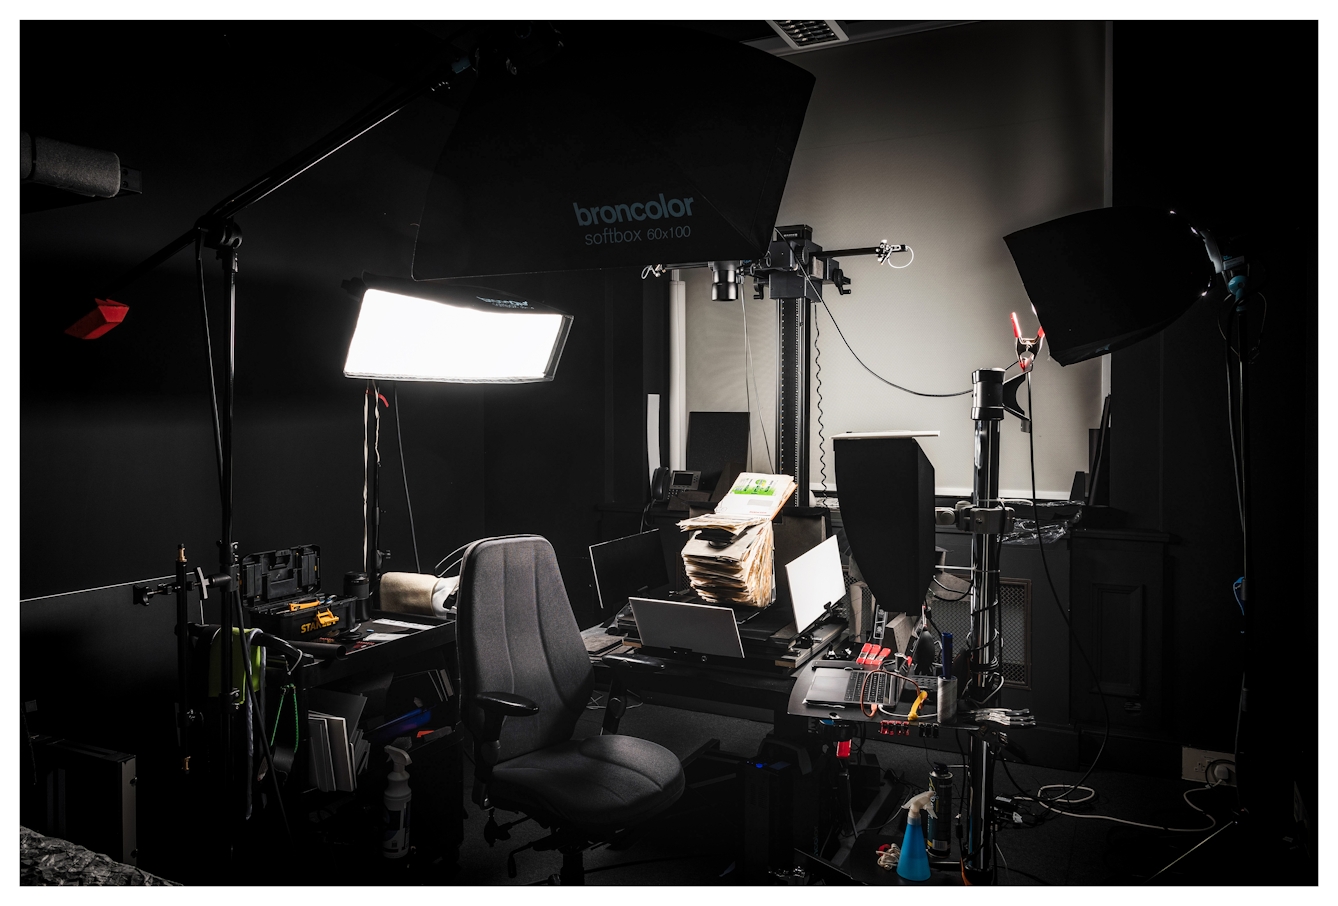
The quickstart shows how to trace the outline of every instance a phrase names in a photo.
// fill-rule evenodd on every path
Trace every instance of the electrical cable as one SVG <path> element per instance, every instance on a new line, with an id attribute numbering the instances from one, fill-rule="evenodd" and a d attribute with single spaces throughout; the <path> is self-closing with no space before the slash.
<path id="1" fill-rule="evenodd" d="M 813 317 L 812 321 L 813 331 L 814 373 L 816 385 L 816 413 L 817 417 L 820 478 L 823 489 L 827 491 L 827 477 L 825 455 L 825 426 L 823 416 L 823 404 L 821 370 L 820 335 L 820 321 L 817 317 Z M 822 498 L 824 507 L 830 507 L 830 498 L 824 495 Z"/>
<path id="2" fill-rule="evenodd" d="M 1205 833 L 1215 828 L 1217 824 L 1214 818 L 1191 804 L 1191 808 L 1201 812 L 1209 819 L 1210 823 L 1207 827 L 1197 828 L 1175 828 L 1118 818 L 1112 816 L 1069 812 L 1055 808 L 1039 798 L 1019 797 L 1035 802 L 1042 807 L 1056 814 L 1074 818 L 1108 821 L 1119 824 L 1153 830 L 1175 833 Z"/>
<path id="3" fill-rule="evenodd" d="M 893 382 L 881 376 L 860 359 L 851 346 L 823 297 L 820 288 L 814 285 L 808 273 L 801 267 L 799 271 L 815 296 L 816 300 L 820 302 L 832 320 L 833 324 L 846 347 L 858 363 L 873 376 L 883 383 L 913 395 L 931 398 L 947 398 L 968 395 L 972 393 L 972 389 L 954 393 L 931 393 L 916 391 Z M 789 244 L 789 240 L 781 234 L 778 230 L 774 230 L 777 238 Z M 900 267 L 894 269 L 902 269 L 910 264 Z"/>
<path id="4" fill-rule="evenodd" d="M 370 527 L 368 513 L 368 503 L 369 483 L 368 474 L 369 452 L 368 443 L 369 415 L 367 407 L 368 401 L 372 391 L 372 382 L 368 379 L 364 394 L 363 403 L 363 464 L 364 468 L 362 500 L 363 504 L 363 542 L 362 547 L 364 568 L 370 573 L 372 570 L 368 555 Z"/>
<path id="5" fill-rule="evenodd" d="M 753 389 L 753 395 L 757 397 L 759 401 L 758 422 L 762 432 L 767 455 L 768 469 L 774 473 L 774 464 L 765 423 L 761 416 L 760 408 L 761 398 L 756 386 L 756 375 L 752 365 L 751 350 L 748 335 L 747 326 L 746 303 L 741 293 L 740 295 L 741 309 L 743 313 L 743 325 L 745 352 L 745 365 L 747 373 L 746 378 L 751 378 Z M 748 381 L 746 379 L 745 384 L 746 397 Z"/>
<path id="6" fill-rule="evenodd" d="M 950 398 L 968 395 L 972 393 L 972 389 L 951 393 L 932 393 L 917 391 L 891 381 L 878 374 L 861 359 L 855 352 L 835 318 L 825 300 L 820 300 L 823 307 L 831 318 L 834 326 L 846 347 L 854 358 L 867 372 L 880 381 L 894 388 L 913 395 L 928 398 Z"/>
<path id="7" fill-rule="evenodd" d="M 439 576 L 446 571 L 441 569 L 443 563 L 466 550 L 473 542 L 471 541 L 455 549 L 438 561 L 434 568 L 434 572 Z M 445 568 L 449 569 L 452 563 Z"/>
<path id="8" fill-rule="evenodd" d="M 224 500 L 224 470 L 219 408 L 207 302 L 204 271 L 202 260 L 203 231 L 197 231 L 196 240 L 196 266 L 199 283 L 202 321 L 208 370 L 213 433 L 219 486 L 220 501 Z"/>
<path id="9" fill-rule="evenodd" d="M 373 412 L 373 444 L 372 448 L 376 478 L 374 489 L 377 498 L 372 527 L 374 545 L 375 549 L 372 554 L 372 570 L 374 577 L 379 576 L 381 563 L 379 530 L 380 520 L 380 496 L 379 489 L 381 462 L 379 447 L 380 423 L 381 412 L 378 404 L 381 398 L 378 385 L 374 380 L 372 384 L 373 392 L 372 406 Z"/>
<path id="10" fill-rule="evenodd" d="M 1237 505 L 1238 519 L 1243 533 L 1244 531 L 1244 512 L 1241 485 L 1241 477 L 1236 444 L 1235 409 L 1231 364 L 1232 352 L 1230 340 L 1226 339 L 1225 350 L 1226 385 L 1228 410 L 1228 430 L 1234 480 L 1233 484 Z M 1234 313 L 1228 317 L 1234 321 Z"/>
<path id="11" fill-rule="evenodd" d="M 1104 692 L 1100 692 L 1100 680 L 1081 644 L 1068 616 L 1060 602 L 1060 598 L 1049 570 L 1041 528 L 1041 517 L 1037 499 L 1034 448 L 1036 429 L 1034 418 L 1034 406 L 1031 388 L 1031 371 L 1027 371 L 1028 410 L 1031 430 L 1028 434 L 1033 513 L 1036 518 L 1037 542 L 1044 570 L 1054 603 L 1066 626 L 1069 635 L 1087 667 L 1102 703 L 1105 722 L 1103 739 L 1091 764 L 1074 788 L 1081 786 L 1093 772 L 1103 753 L 1110 736 L 1111 727 L 1109 709 Z"/>
<path id="12" fill-rule="evenodd" d="M 416 532 L 410 494 L 407 479 L 407 468 L 404 455 L 401 430 L 402 412 L 398 399 L 398 383 L 393 383 L 392 388 L 392 398 L 394 402 L 396 421 L 396 433 L 406 504 L 409 520 L 416 572 L 421 573 Z"/>
<path id="13" fill-rule="evenodd" d="M 914 253 L 913 248 L 908 245 L 904 247 L 911 253 L 911 257 L 905 265 L 898 266 L 891 264 L 891 259 L 890 255 L 882 262 L 893 269 L 904 269 L 909 267 L 913 263 L 914 257 Z"/>
<path id="14" fill-rule="evenodd" d="M 228 602 L 232 604 L 237 619 L 236 632 L 242 648 L 244 675 L 244 696 L 252 701 L 253 707 L 248 709 L 251 717 L 252 729 L 257 729 L 267 763 L 267 774 L 271 780 L 286 836 L 291 839 L 292 833 L 286 814 L 282 793 L 278 780 L 277 769 L 270 745 L 265 733 L 265 723 L 263 711 L 263 697 L 256 692 L 252 670 L 251 647 L 247 633 L 240 591 L 234 586 L 225 593 Z M 231 639 L 224 639 L 222 644 L 231 657 Z M 222 720 L 231 720 L 225 711 Z"/>
<path id="15" fill-rule="evenodd" d="M 994 844 L 995 851 L 999 856 L 1003 864 L 1008 882 L 1011 887 L 1011 872 L 1009 869 L 1007 861 L 996 841 Z"/>

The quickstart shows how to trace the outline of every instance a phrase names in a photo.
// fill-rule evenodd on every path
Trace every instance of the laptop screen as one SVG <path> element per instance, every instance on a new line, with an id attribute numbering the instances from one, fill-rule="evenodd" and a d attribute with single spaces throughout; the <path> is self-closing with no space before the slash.
<path id="1" fill-rule="evenodd" d="M 658 529 L 594 545 L 589 548 L 596 590 L 599 601 L 602 621 L 614 617 L 627 603 L 630 597 L 668 584 L 669 580 Z"/>
<path id="2" fill-rule="evenodd" d="M 744 653 L 734 613 L 730 608 L 701 604 L 638 598 L 634 597 L 631 602 L 640 638 L 644 645 L 657 648 L 678 649 L 709 655 L 743 658 Z"/>
<path id="3" fill-rule="evenodd" d="M 802 633 L 823 615 L 828 605 L 842 598 L 846 591 L 837 544 L 837 537 L 833 535 L 786 565 L 797 633 Z"/>

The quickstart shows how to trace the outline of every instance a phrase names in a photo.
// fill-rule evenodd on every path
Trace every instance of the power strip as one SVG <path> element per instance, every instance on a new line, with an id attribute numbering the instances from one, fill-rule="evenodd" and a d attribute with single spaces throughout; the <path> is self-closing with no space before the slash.
<path id="1" fill-rule="evenodd" d="M 1229 753 L 1186 747 L 1182 747 L 1182 779 L 1205 784 L 1235 786 L 1236 780 L 1235 756 Z M 1208 775 L 1210 764 L 1213 773 Z"/>

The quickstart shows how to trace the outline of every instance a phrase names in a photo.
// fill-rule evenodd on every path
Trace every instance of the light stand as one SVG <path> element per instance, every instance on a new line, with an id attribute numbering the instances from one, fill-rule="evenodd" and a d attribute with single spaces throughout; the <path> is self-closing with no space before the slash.
<path id="1" fill-rule="evenodd" d="M 972 501 L 959 503 L 955 514 L 957 527 L 972 533 L 972 582 L 970 602 L 971 634 L 968 640 L 968 684 L 963 696 L 974 708 L 984 708 L 1002 689 L 999 601 L 1001 535 L 1012 529 L 1014 513 L 999 497 L 999 462 L 1000 424 L 1007 411 L 1025 420 L 1026 416 L 1016 401 L 1018 389 L 1028 376 L 1026 371 L 1005 382 L 1003 369 L 984 369 L 973 372 L 974 467 Z M 966 808 L 967 828 L 963 857 L 963 874 L 975 883 L 989 883 L 993 881 L 994 819 L 993 784 L 995 731 L 985 728 L 971 730 L 967 755 L 970 784 Z"/>

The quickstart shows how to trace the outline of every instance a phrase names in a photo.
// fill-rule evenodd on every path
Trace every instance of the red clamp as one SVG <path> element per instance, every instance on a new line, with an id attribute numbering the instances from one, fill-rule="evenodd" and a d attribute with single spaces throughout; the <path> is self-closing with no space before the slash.
<path id="1" fill-rule="evenodd" d="M 1032 365 L 1036 356 L 1039 352 L 1044 338 L 1044 329 L 1038 325 L 1037 335 L 1033 338 L 1022 337 L 1019 323 L 1016 312 L 1011 312 L 1011 320 L 1015 341 L 1015 345 L 1019 366 L 1023 372 L 1027 371 Z"/>

